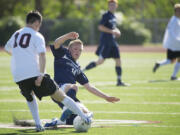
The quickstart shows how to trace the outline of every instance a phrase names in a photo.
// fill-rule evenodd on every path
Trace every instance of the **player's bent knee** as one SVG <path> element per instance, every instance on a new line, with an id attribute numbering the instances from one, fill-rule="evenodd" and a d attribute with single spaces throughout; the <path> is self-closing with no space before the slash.
<path id="1" fill-rule="evenodd" d="M 75 83 L 72 87 L 72 89 L 73 89 L 77 92 L 78 91 L 78 87 Z"/>
<path id="2" fill-rule="evenodd" d="M 56 101 L 61 102 L 65 97 L 65 93 L 60 90 L 57 90 L 54 92 L 55 93 L 50 96 Z"/>
<path id="3" fill-rule="evenodd" d="M 175 63 L 176 59 L 171 59 L 170 62 L 171 60 L 171 64 Z"/>
<path id="4" fill-rule="evenodd" d="M 25 97 L 28 102 L 32 102 L 33 100 L 33 99 L 32 95 L 27 96 Z"/>

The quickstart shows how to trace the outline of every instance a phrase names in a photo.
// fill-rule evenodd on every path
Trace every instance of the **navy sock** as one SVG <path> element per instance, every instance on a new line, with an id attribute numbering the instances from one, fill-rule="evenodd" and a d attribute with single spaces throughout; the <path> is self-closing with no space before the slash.
<path id="1" fill-rule="evenodd" d="M 122 69 L 120 66 L 116 66 L 115 69 L 116 69 L 116 73 L 118 77 L 118 81 L 121 81 Z"/>
<path id="2" fill-rule="evenodd" d="M 96 67 L 96 63 L 95 62 L 91 62 L 84 68 L 87 70 L 91 69 L 95 67 Z"/>
<path id="3" fill-rule="evenodd" d="M 76 93 L 77 92 L 73 89 L 69 89 L 69 91 L 65 94 L 70 97 L 76 102 L 80 102 L 78 98 L 77 100 Z"/>

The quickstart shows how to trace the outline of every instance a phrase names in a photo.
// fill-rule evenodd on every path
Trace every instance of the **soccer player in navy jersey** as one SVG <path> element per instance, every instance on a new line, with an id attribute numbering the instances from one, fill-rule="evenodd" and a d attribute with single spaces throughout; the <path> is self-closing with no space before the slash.
<path id="1" fill-rule="evenodd" d="M 119 52 L 118 43 L 116 42 L 116 38 L 119 38 L 121 34 L 120 30 L 116 27 L 116 18 L 114 14 L 114 13 L 116 10 L 118 5 L 118 1 L 116 0 L 108 0 L 108 11 L 103 14 L 102 18 L 98 27 L 98 28 L 101 32 L 100 40 L 100 44 L 98 48 L 97 49 L 96 53 L 99 57 L 97 61 L 93 61 L 88 64 L 83 71 L 85 71 L 93 68 L 104 63 L 104 61 L 108 58 L 112 58 L 114 59 L 116 64 L 115 67 L 116 72 L 117 76 L 117 86 L 127 86 L 127 84 L 123 83 L 121 77 L 122 74 L 121 61 Z"/>
<path id="2" fill-rule="evenodd" d="M 81 102 L 77 99 L 76 95 L 78 88 L 76 84 L 76 82 L 77 82 L 84 86 L 84 88 L 88 90 L 91 93 L 106 100 L 106 101 L 114 103 L 115 102 L 117 102 L 121 99 L 111 96 L 109 96 L 102 92 L 92 85 L 90 84 L 88 79 L 81 69 L 77 61 L 79 58 L 83 49 L 83 44 L 81 40 L 77 39 L 79 36 L 79 34 L 75 32 L 70 32 L 56 39 L 53 46 L 52 44 L 50 47 L 52 52 L 54 56 L 54 79 L 61 89 L 70 97 L 79 104 Z M 72 116 L 74 114 L 68 110 L 70 109 L 63 109 L 64 110 L 61 119 L 61 121 L 56 121 L 55 124 L 68 124 L 72 124 L 74 116 L 71 120 L 66 119 Z M 63 47 L 63 43 L 70 39 L 74 39 L 69 43 L 68 48 Z M 85 113 L 89 112 L 86 107 L 82 107 L 82 103 L 80 106 Z M 63 104 L 60 103 L 55 101 L 62 108 L 63 108 Z M 66 123 L 62 122 L 66 120 Z M 48 124 L 44 126 L 49 126 Z M 56 122 L 60 122 L 61 123 L 56 123 Z M 66 118 L 63 117 L 65 116 Z"/>

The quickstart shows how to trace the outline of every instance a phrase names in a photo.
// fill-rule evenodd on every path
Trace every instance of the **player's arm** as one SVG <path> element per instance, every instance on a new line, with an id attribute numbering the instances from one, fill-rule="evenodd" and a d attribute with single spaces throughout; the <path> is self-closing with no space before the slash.
<path id="1" fill-rule="evenodd" d="M 116 37 L 120 37 L 121 34 L 119 29 L 118 28 L 114 29 L 110 29 L 101 24 L 98 26 L 98 29 L 102 32 L 103 32 L 115 35 Z"/>
<path id="2" fill-rule="evenodd" d="M 12 53 L 6 50 L 5 51 L 6 53 L 10 55 L 12 55 Z"/>
<path id="3" fill-rule="evenodd" d="M 121 99 L 111 96 L 109 96 L 102 92 L 100 90 L 88 83 L 87 83 L 83 85 L 87 90 L 93 94 L 106 100 L 109 102 L 113 102 L 111 103 L 116 102 L 117 102 Z"/>
<path id="4" fill-rule="evenodd" d="M 36 86 L 40 86 L 44 75 L 45 73 L 46 60 L 46 56 L 45 52 L 41 52 L 43 53 L 39 53 L 39 62 L 40 74 L 41 72 L 40 77 L 39 75 L 35 81 Z"/>
<path id="5" fill-rule="evenodd" d="M 39 61 L 40 69 L 40 73 L 45 73 L 46 60 L 46 56 L 45 52 L 43 52 L 39 54 Z"/>
<path id="6" fill-rule="evenodd" d="M 75 39 L 79 37 L 79 34 L 75 32 L 71 32 L 69 33 L 68 33 L 64 35 L 57 38 L 54 43 L 54 48 L 57 49 L 66 41 L 70 39 Z"/>

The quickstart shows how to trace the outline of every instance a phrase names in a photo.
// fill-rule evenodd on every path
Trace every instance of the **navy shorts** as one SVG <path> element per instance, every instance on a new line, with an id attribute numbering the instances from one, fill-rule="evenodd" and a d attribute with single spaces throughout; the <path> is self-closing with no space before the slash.
<path id="1" fill-rule="evenodd" d="M 170 60 L 180 57 L 180 51 L 173 51 L 169 49 L 167 51 L 167 59 L 171 59 Z"/>
<path id="2" fill-rule="evenodd" d="M 120 58 L 119 48 L 118 47 L 118 43 L 114 40 L 110 39 L 112 40 L 108 39 L 101 39 L 101 42 L 96 51 L 96 55 L 100 56 L 104 58 Z"/>
<path id="3" fill-rule="evenodd" d="M 59 89 L 58 85 L 56 84 L 54 80 L 52 80 L 48 74 L 45 74 L 41 83 L 41 87 L 40 85 L 39 87 L 35 85 L 35 81 L 37 78 L 38 77 L 28 78 L 30 79 L 23 80 L 19 82 L 17 82 L 17 84 L 19 87 L 23 96 L 25 97 L 27 101 L 32 101 L 33 99 L 31 94 L 32 92 L 32 90 L 39 99 L 40 101 L 42 98 L 42 97 L 51 95 L 58 89 Z"/>

